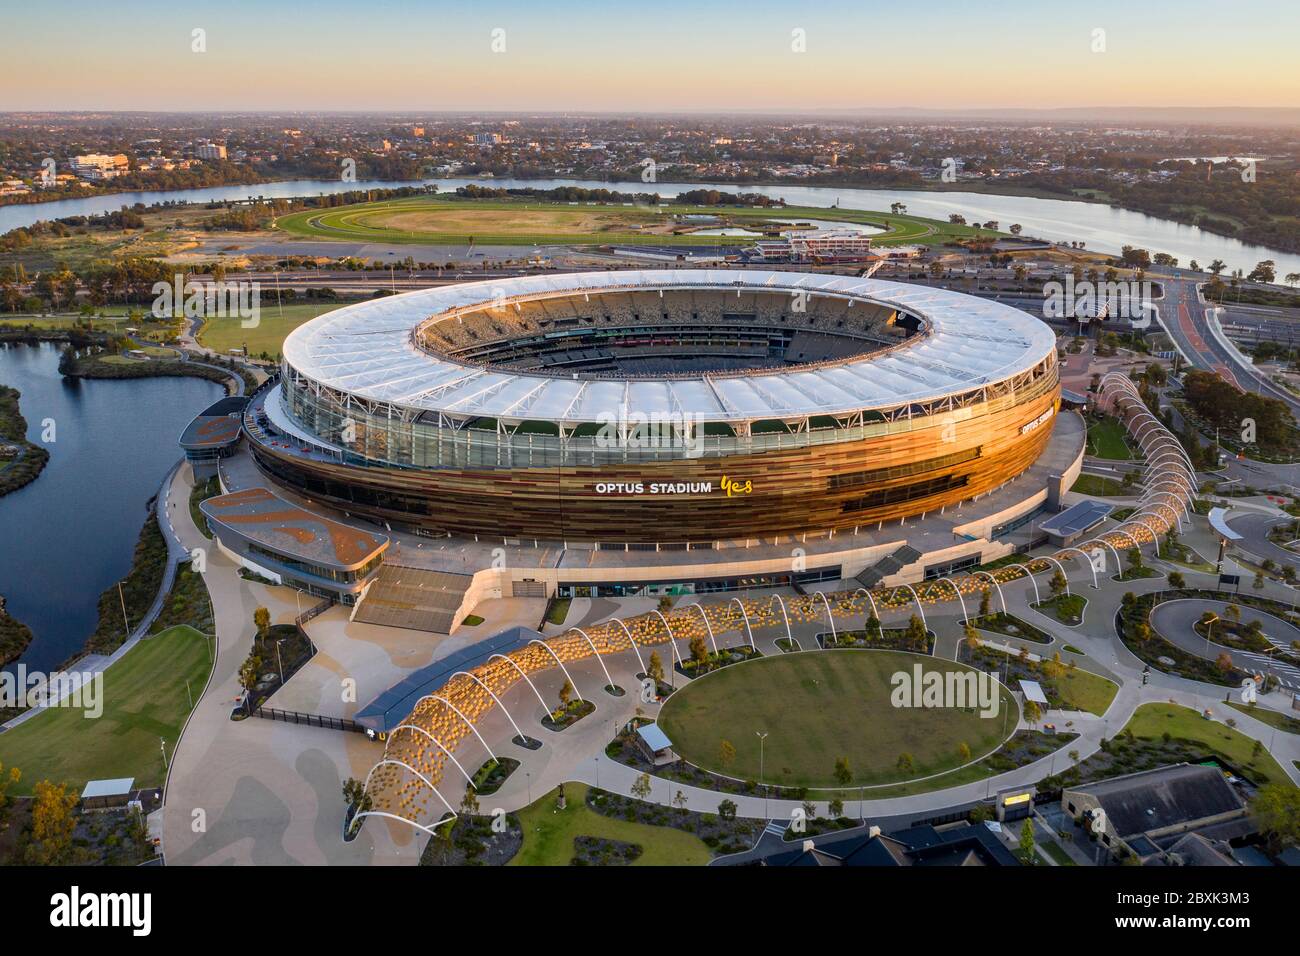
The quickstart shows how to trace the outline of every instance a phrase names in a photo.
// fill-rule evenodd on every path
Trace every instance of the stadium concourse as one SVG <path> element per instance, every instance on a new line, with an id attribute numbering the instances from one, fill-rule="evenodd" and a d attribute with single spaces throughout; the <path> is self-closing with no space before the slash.
<path id="1" fill-rule="evenodd" d="M 880 619 L 913 612 L 925 622 L 926 609 L 956 605 L 967 619 L 967 602 L 989 591 L 1006 608 L 1004 586 L 1023 579 L 1041 597 L 1035 574 L 1059 570 L 1076 586 L 1101 587 L 1099 574 L 1108 576 L 1112 556 L 1118 573 L 1120 549 L 1158 547 L 1161 535 L 1190 519 L 1196 477 L 1179 443 L 1148 410 L 1127 377 L 1111 373 L 1100 383 L 1100 404 L 1119 416 L 1148 461 L 1137 507 L 1117 525 L 1078 545 L 988 572 L 949 575 L 922 585 L 819 591 L 792 598 L 739 596 L 726 603 L 680 605 L 666 614 L 655 611 L 529 642 L 456 675 L 415 703 L 409 715 L 388 733 L 384 754 L 365 779 L 373 807 L 362 815 L 401 820 L 425 831 L 456 809 L 440 787 L 456 795 L 471 781 L 469 769 L 496 755 L 495 747 L 517 746 L 550 708 L 539 684 L 544 682 L 553 697 L 561 682 L 595 697 L 599 686 L 619 686 L 609 666 L 614 663 L 626 682 L 646 672 L 645 649 L 666 648 L 670 661 L 681 661 L 682 648 L 692 640 L 706 639 L 713 648 L 744 643 L 762 650 L 784 650 L 773 642 L 783 638 L 800 649 L 795 629 L 813 623 L 833 634 L 838 626 L 860 626 L 870 613 Z M 589 665 L 593 660 L 600 667 L 593 676 Z M 586 682 L 574 679 L 574 671 L 587 677 Z"/>

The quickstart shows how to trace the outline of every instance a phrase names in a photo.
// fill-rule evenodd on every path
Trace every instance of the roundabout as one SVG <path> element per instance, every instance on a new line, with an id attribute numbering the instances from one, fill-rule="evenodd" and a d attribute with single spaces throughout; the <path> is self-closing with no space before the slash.
<path id="1" fill-rule="evenodd" d="M 723 776 L 797 788 L 871 787 L 899 783 L 950 771 L 998 749 L 1019 723 L 1018 706 L 1008 690 L 966 665 L 908 653 L 876 650 L 828 650 L 789 654 L 733 665 L 699 679 L 674 693 L 663 705 L 658 719 L 681 758 L 700 768 Z M 976 686 L 977 678 L 986 706 L 981 707 L 977 691 L 959 699 L 951 694 L 907 699 L 914 686 Z M 845 757 L 853 777 L 847 782 L 836 777 L 836 762 Z M 732 757 L 725 756 L 724 739 L 735 749 Z"/>

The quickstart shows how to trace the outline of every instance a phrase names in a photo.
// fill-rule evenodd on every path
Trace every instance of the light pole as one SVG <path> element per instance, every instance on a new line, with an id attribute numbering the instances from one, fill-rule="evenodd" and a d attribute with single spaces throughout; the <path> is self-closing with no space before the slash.
<path id="1" fill-rule="evenodd" d="M 165 739 L 160 736 L 160 750 L 164 764 L 164 769 L 168 770 L 168 762 L 165 747 Z"/>
<path id="2" fill-rule="evenodd" d="M 769 732 L 755 731 L 756 735 L 760 742 L 760 771 L 759 780 L 763 783 L 764 791 L 764 796 L 765 816 L 769 816 L 769 806 L 768 801 L 769 789 L 764 777 L 764 743 Z"/>
<path id="3" fill-rule="evenodd" d="M 281 687 L 284 683 L 284 678 L 281 651 L 281 645 L 284 639 L 280 639 L 276 641 L 277 658 Z"/>

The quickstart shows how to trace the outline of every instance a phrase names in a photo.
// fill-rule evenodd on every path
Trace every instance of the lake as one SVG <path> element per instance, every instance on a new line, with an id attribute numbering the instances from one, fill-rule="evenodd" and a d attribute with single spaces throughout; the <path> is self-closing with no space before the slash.
<path id="1" fill-rule="evenodd" d="M 943 220 L 958 212 L 972 222 L 997 221 L 1004 231 L 1011 223 L 1021 223 L 1024 236 L 1065 242 L 1082 240 L 1090 250 L 1118 254 L 1125 244 L 1174 255 L 1184 267 L 1194 258 L 1204 267 L 1218 257 L 1231 269 L 1250 269 L 1262 259 L 1274 259 L 1278 276 L 1300 271 L 1300 256 L 1240 242 L 1189 226 L 1097 203 L 964 192 L 866 189 L 788 185 L 769 186 L 717 183 L 619 183 L 565 179 L 449 179 L 425 180 L 447 193 L 463 185 L 548 189 L 565 186 L 637 192 L 657 192 L 666 198 L 688 189 L 713 188 L 733 192 L 752 192 L 783 199 L 797 205 L 888 211 L 892 203 L 903 202 L 911 214 Z M 35 204 L 0 207 L 0 233 L 45 219 L 106 212 L 137 203 L 226 201 L 256 197 L 292 198 L 372 188 L 381 189 L 417 185 L 411 182 L 384 182 L 346 183 L 339 181 L 295 180 L 273 183 L 159 192 L 135 192 Z"/>
<path id="2" fill-rule="evenodd" d="M 39 443 L 44 419 L 54 420 L 55 442 L 45 445 L 51 456 L 42 474 L 26 487 L 0 498 L 0 591 L 7 599 L 9 613 L 33 629 L 34 640 L 20 660 L 32 669 L 50 670 L 79 650 L 96 627 L 98 595 L 128 573 L 135 544 L 147 514 L 146 505 L 171 465 L 182 455 L 176 441 L 189 419 L 224 393 L 220 385 L 196 378 L 152 378 L 128 380 L 66 380 L 58 374 L 59 346 L 48 344 L 0 346 L 0 382 L 21 390 L 20 408 L 28 424 L 28 439 Z"/>

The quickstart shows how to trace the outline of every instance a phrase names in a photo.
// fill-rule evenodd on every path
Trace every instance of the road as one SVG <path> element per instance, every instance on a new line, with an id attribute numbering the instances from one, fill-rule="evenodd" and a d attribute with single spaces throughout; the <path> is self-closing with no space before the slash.
<path id="1" fill-rule="evenodd" d="M 1165 296 L 1159 304 L 1161 325 L 1170 336 L 1185 359 L 1197 368 L 1214 371 L 1238 388 L 1279 399 L 1286 403 L 1296 417 L 1300 419 L 1300 400 L 1260 375 L 1251 363 L 1231 348 L 1217 334 L 1217 319 L 1210 314 L 1214 311 L 1199 298 L 1196 281 L 1161 276 L 1160 281 L 1164 284 Z"/>

